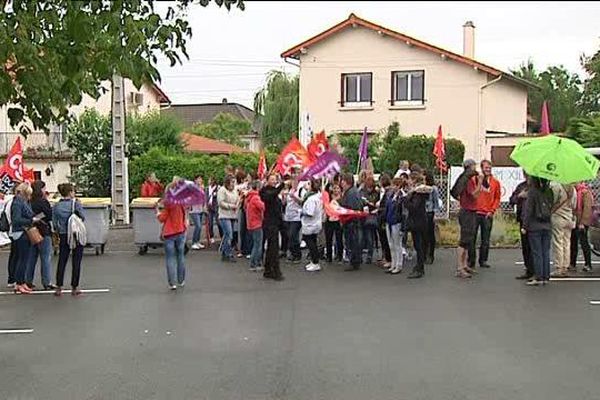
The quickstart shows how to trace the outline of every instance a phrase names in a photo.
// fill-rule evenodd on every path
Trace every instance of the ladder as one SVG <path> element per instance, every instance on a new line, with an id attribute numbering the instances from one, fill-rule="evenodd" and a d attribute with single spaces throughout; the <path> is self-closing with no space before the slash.
<path id="1" fill-rule="evenodd" d="M 111 191 L 113 218 L 113 224 L 120 225 L 126 225 L 130 224 L 129 203 L 128 160 L 126 154 L 125 121 L 125 99 L 124 80 L 121 76 L 114 74 L 112 81 L 112 137 L 113 139 L 111 151 Z"/>

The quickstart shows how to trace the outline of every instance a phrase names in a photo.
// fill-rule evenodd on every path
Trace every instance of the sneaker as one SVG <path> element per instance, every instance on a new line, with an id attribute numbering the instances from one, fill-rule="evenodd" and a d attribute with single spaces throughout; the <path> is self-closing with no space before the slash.
<path id="1" fill-rule="evenodd" d="M 552 277 L 558 278 L 567 277 L 567 273 L 560 271 L 554 271 L 549 275 Z"/>
<path id="2" fill-rule="evenodd" d="M 582 272 L 592 272 L 592 267 L 590 266 L 584 266 L 582 270 L 584 271 Z"/>
<path id="3" fill-rule="evenodd" d="M 205 249 L 206 247 L 206 246 L 200 243 L 199 244 L 199 249 Z"/>
<path id="4" fill-rule="evenodd" d="M 568 265 L 570 266 L 566 269 L 569 271 L 573 272 L 577 272 L 577 266 L 575 265 Z"/>
<path id="5" fill-rule="evenodd" d="M 198 243 L 194 243 L 193 245 L 192 243 L 191 249 L 193 250 L 197 250 L 201 249 L 201 245 Z"/>
<path id="6" fill-rule="evenodd" d="M 320 265 L 318 264 L 309 264 L 306 268 L 307 271 L 309 272 L 313 272 L 320 271 L 321 269 Z"/>
<path id="7" fill-rule="evenodd" d="M 215 243 L 215 239 L 213 238 L 211 238 L 210 241 L 211 244 L 214 244 Z"/>
<path id="8" fill-rule="evenodd" d="M 532 276 L 526 273 L 523 274 L 516 277 L 515 278 L 515 279 L 520 280 L 528 280 L 532 278 Z"/>
<path id="9" fill-rule="evenodd" d="M 482 265 L 481 263 L 480 268 L 484 268 L 488 269 L 492 267 L 488 264 L 486 263 L 483 264 Z"/>
<path id="10" fill-rule="evenodd" d="M 179 286 L 179 287 L 183 288 L 185 285 L 185 281 L 182 282 L 178 284 Z"/>
<path id="11" fill-rule="evenodd" d="M 7 286 L 7 288 L 12 289 L 14 289 L 16 287 L 16 283 L 8 283 Z"/>
<path id="12" fill-rule="evenodd" d="M 253 266 L 250 266 L 249 269 L 250 272 L 257 272 L 258 270 L 258 268 Z"/>
<path id="13" fill-rule="evenodd" d="M 394 275 L 396 274 L 400 274 L 403 270 L 403 269 L 401 266 L 400 268 L 396 268 L 391 270 L 390 273 L 390 274 Z"/>
<path id="14" fill-rule="evenodd" d="M 177 286 L 175 285 L 171 285 L 170 284 L 169 289 L 173 291 L 177 289 Z"/>
<path id="15" fill-rule="evenodd" d="M 423 277 L 424 275 L 424 273 L 420 271 L 414 270 L 406 277 L 409 279 L 418 279 Z"/>
<path id="16" fill-rule="evenodd" d="M 246 257 L 245 255 L 246 259 L 250 259 L 251 257 L 251 255 L 246 255 Z"/>
<path id="17" fill-rule="evenodd" d="M 533 278 L 529 280 L 525 283 L 528 286 L 537 286 L 542 282 L 536 279 L 537 278 Z"/>
<path id="18" fill-rule="evenodd" d="M 311 262 L 305 266 L 305 269 L 308 270 L 313 267 L 314 264 Z"/>

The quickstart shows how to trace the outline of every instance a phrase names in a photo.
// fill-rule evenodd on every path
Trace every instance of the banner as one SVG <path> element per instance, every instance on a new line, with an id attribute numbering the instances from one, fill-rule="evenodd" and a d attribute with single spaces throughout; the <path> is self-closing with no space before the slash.
<path id="1" fill-rule="evenodd" d="M 363 211 L 357 211 L 345 208 L 340 206 L 336 204 L 332 204 L 330 200 L 329 194 L 326 190 L 322 190 L 322 200 L 324 209 L 326 213 L 329 217 L 338 218 L 341 223 L 343 224 L 357 218 L 365 218 L 370 214 Z"/>
<path id="2" fill-rule="evenodd" d="M 518 184 L 524 181 L 523 170 L 519 167 L 492 167 L 492 173 L 496 179 L 501 183 L 501 202 L 509 202 L 510 197 Z M 450 187 L 452 187 L 460 174 L 462 173 L 463 167 L 453 166 L 450 169 Z"/>
<path id="3" fill-rule="evenodd" d="M 257 175 L 260 180 L 264 179 L 267 172 L 267 168 L 265 154 L 263 149 L 260 154 L 257 172 Z"/>
<path id="4" fill-rule="evenodd" d="M 322 131 L 314 135 L 307 148 L 309 154 L 311 158 L 311 160 L 315 161 L 322 155 L 329 150 L 329 144 L 326 136 L 324 131 Z"/>
<path id="5" fill-rule="evenodd" d="M 436 140 L 434 146 L 433 153 L 436 157 L 436 165 L 438 169 L 442 172 L 447 172 L 447 165 L 445 161 L 445 147 L 443 139 L 442 128 L 440 124 L 438 130 Z"/>
<path id="6" fill-rule="evenodd" d="M 342 167 L 347 164 L 347 160 L 334 151 L 327 151 L 320 156 L 298 179 L 300 181 L 306 181 L 312 179 L 319 179 L 324 177 L 331 178 L 341 171 Z"/>
<path id="7" fill-rule="evenodd" d="M 277 166 L 277 170 L 283 175 L 291 173 L 293 168 L 298 168 L 303 169 L 310 165 L 310 157 L 307 151 L 297 138 L 292 138 L 283 150 L 279 156 L 276 164 Z"/>
<path id="8" fill-rule="evenodd" d="M 18 137 L 8 154 L 3 166 L 0 169 L 0 193 L 5 194 L 11 193 L 13 188 L 19 183 L 24 181 L 31 182 L 35 180 L 34 176 L 33 169 L 28 169 L 23 166 L 23 152 L 20 137 Z"/>

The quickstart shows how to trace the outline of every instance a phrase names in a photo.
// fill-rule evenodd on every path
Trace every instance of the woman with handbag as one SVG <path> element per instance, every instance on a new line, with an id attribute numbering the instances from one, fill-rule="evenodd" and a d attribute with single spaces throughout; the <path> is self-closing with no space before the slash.
<path id="1" fill-rule="evenodd" d="M 31 250 L 31 242 L 27 233 L 28 229 L 32 226 L 34 214 L 29 203 L 32 192 L 31 186 L 27 183 L 22 183 L 17 186 L 16 191 L 11 208 L 11 225 L 9 233 L 10 238 L 15 244 L 16 253 L 14 255 L 16 285 L 14 289 L 14 293 L 29 294 L 33 291 L 26 283 L 26 272 Z M 32 234 L 36 232 L 32 230 Z"/>
<path id="2" fill-rule="evenodd" d="M 53 290 L 57 288 L 51 283 L 52 268 L 51 263 L 52 249 L 52 231 L 51 227 L 52 215 L 52 207 L 47 199 L 46 184 L 42 181 L 35 181 L 32 185 L 33 192 L 32 193 L 31 205 L 34 215 L 38 215 L 43 214 L 43 218 L 33 225 L 38 229 L 42 239 L 40 243 L 32 245 L 26 276 L 26 282 L 29 287 L 34 288 L 33 282 L 34 278 L 36 264 L 39 256 L 41 265 L 41 278 L 42 284 L 45 290 Z"/>
<path id="3" fill-rule="evenodd" d="M 81 294 L 79 287 L 81 264 L 83 256 L 83 243 L 75 238 L 69 238 L 69 224 L 73 215 L 77 216 L 81 221 L 85 221 L 85 214 L 82 206 L 75 198 L 74 186 L 69 183 L 63 183 L 58 186 L 59 193 L 62 197 L 52 210 L 53 225 L 59 235 L 59 257 L 57 269 L 56 286 L 55 296 L 61 296 L 66 266 L 72 251 L 72 274 L 71 279 L 72 295 L 77 296 Z"/>
<path id="4" fill-rule="evenodd" d="M 371 264 L 374 250 L 374 243 L 379 225 L 379 221 L 376 213 L 378 210 L 376 203 L 379 201 L 380 193 L 376 187 L 374 179 L 372 175 L 367 175 L 363 183 L 363 187 L 360 192 L 364 205 L 364 211 L 369 212 L 369 216 L 365 218 L 362 228 L 363 232 L 363 244 L 362 248 L 367 250 L 367 255 L 366 264 Z"/>

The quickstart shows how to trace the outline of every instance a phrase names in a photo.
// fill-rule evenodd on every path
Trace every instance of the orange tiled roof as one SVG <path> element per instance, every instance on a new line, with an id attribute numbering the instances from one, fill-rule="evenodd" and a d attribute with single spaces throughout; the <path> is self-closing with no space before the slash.
<path id="1" fill-rule="evenodd" d="M 252 153 L 252 151 L 244 148 L 213 139 L 188 133 L 182 133 L 181 138 L 184 144 L 186 151 L 207 154 L 221 154 L 244 153 Z"/>

